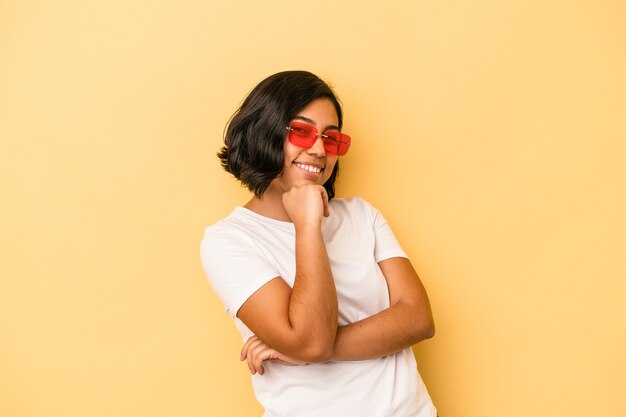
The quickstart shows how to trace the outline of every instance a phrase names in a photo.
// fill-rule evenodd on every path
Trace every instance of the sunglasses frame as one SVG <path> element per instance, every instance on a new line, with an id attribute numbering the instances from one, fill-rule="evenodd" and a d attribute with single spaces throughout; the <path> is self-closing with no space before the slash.
<path id="1" fill-rule="evenodd" d="M 324 148 L 326 152 L 333 155 L 342 156 L 346 154 L 349 149 L 351 142 L 350 136 L 335 130 L 324 133 L 320 133 L 316 127 L 308 123 L 297 121 L 293 121 L 285 128 L 289 132 L 288 136 L 289 142 L 296 146 L 305 148 L 309 148 L 313 146 L 318 137 L 322 138 L 324 144 Z"/>

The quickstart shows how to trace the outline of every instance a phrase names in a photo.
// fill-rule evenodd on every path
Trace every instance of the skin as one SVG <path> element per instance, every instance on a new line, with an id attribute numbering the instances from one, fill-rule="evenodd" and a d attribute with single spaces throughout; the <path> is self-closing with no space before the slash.
<path id="1" fill-rule="evenodd" d="M 310 149 L 300 148 L 285 140 L 285 163 L 282 175 L 274 179 L 261 198 L 254 197 L 245 205 L 248 209 L 274 219 L 293 222 L 296 230 L 296 276 L 292 289 L 279 277 L 274 278 L 252 295 L 239 310 L 238 316 L 254 334 L 243 346 L 239 359 L 247 361 L 251 374 L 264 374 L 263 361 L 270 360 L 295 365 L 332 360 L 360 360 L 380 357 L 395 353 L 434 335 L 434 324 L 427 294 L 410 261 L 404 258 L 390 258 L 378 263 L 389 286 L 390 307 L 372 316 L 346 326 L 337 326 L 337 295 L 321 231 L 322 218 L 329 215 L 327 194 L 322 185 L 329 178 L 338 156 L 326 155 L 320 137 Z M 336 112 L 330 100 L 324 98 L 313 101 L 294 118 L 315 125 L 320 133 L 335 128 L 338 124 Z M 312 173 L 299 167 L 298 162 L 323 168 L 322 173 Z"/>

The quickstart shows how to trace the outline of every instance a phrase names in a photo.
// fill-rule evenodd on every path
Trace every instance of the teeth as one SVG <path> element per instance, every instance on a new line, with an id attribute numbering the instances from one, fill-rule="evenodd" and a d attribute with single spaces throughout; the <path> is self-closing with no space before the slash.
<path id="1" fill-rule="evenodd" d="M 319 173 L 321 172 L 321 168 L 315 167 L 316 166 L 307 165 L 299 163 L 293 163 L 300 168 L 308 171 L 314 173 Z"/>

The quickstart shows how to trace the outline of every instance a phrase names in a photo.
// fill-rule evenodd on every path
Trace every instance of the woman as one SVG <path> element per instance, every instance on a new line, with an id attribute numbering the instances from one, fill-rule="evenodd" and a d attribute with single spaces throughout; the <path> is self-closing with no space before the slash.
<path id="1" fill-rule="evenodd" d="M 407 416 L 434 417 L 436 410 L 418 373 L 410 346 L 434 335 L 434 327 L 427 295 L 416 273 L 380 212 L 360 198 L 334 199 L 334 183 L 338 170 L 338 158 L 348 151 L 351 139 L 341 132 L 343 119 L 341 106 L 330 87 L 313 74 L 303 71 L 287 71 L 270 76 L 255 87 L 229 122 L 225 136 L 225 145 L 218 155 L 225 169 L 255 194 L 245 206 L 236 208 L 228 217 L 206 229 L 201 245 L 201 256 L 206 275 L 232 317 L 245 342 L 240 358 L 248 361 L 256 397 L 266 410 L 264 416 Z"/>

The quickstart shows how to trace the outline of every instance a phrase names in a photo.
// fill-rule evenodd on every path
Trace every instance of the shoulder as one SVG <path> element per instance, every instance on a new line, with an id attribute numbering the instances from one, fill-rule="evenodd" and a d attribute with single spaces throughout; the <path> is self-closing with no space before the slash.
<path id="1" fill-rule="evenodd" d="M 250 236 L 246 231 L 255 225 L 248 220 L 242 212 L 236 208 L 234 211 L 225 218 L 220 220 L 214 224 L 205 228 L 200 246 L 202 255 L 218 254 L 229 248 L 246 246 L 250 241 Z"/>
<path id="2" fill-rule="evenodd" d="M 342 198 L 336 198 L 330 201 L 330 206 L 332 211 L 341 215 L 346 215 L 351 217 L 358 216 L 365 216 L 370 219 L 374 219 L 378 210 L 370 203 L 361 197 L 355 196 L 356 197 Z"/>
<path id="3" fill-rule="evenodd" d="M 226 238 L 230 236 L 236 236 L 238 228 L 237 226 L 241 221 L 240 217 L 237 213 L 237 209 L 236 209 L 226 217 L 216 222 L 215 224 L 205 227 L 203 239 L 202 238 L 203 244 L 205 241 L 209 242 L 213 240 L 218 240 Z"/>
<path id="4" fill-rule="evenodd" d="M 372 205 L 361 197 L 355 196 L 354 197 L 344 198 L 335 198 L 331 200 L 330 205 L 332 209 L 341 210 L 360 210 Z"/>

